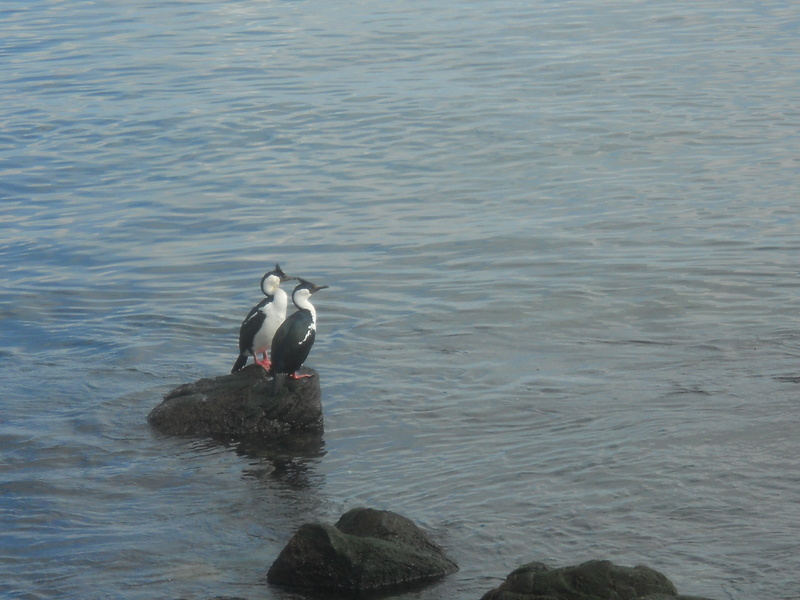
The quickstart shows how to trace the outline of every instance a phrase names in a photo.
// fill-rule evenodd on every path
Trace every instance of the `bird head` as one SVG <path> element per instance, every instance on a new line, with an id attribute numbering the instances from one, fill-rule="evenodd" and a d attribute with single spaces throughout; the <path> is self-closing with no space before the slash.
<path id="1" fill-rule="evenodd" d="M 298 277 L 299 284 L 293 289 L 292 297 L 295 304 L 299 306 L 303 302 L 309 298 L 313 294 L 322 289 L 329 288 L 325 285 L 319 286 L 305 279 Z"/>
<path id="2" fill-rule="evenodd" d="M 324 285 L 320 286 L 302 278 L 298 277 L 297 279 L 300 283 L 295 287 L 295 291 L 302 289 L 308 289 L 309 294 L 313 294 L 320 290 L 328 288 L 330 286 Z"/>
<path id="3" fill-rule="evenodd" d="M 275 264 L 275 269 L 268 274 L 272 274 L 280 278 L 280 282 L 284 282 L 297 279 L 296 277 L 292 277 L 285 274 L 278 263 Z"/>
<path id="4" fill-rule="evenodd" d="M 298 278 L 287 276 L 276 262 L 275 269 L 268 272 L 264 275 L 261 281 L 261 286 L 262 292 L 266 295 L 272 295 L 281 283 L 291 280 L 297 279 Z"/>

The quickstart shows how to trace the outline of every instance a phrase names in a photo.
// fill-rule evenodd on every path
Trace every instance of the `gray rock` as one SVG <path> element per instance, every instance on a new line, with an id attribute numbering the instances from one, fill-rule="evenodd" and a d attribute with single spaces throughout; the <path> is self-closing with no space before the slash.
<path id="1" fill-rule="evenodd" d="M 646 566 L 627 567 L 615 565 L 609 561 L 589 561 L 576 566 L 551 568 L 539 562 L 528 563 L 513 571 L 499 587 L 485 594 L 481 600 L 692 600 L 689 596 L 679 596 L 674 586 L 666 576 Z M 709 600 L 699 598 L 693 600 Z"/>
<path id="2" fill-rule="evenodd" d="M 357 592 L 381 589 L 434 579 L 458 571 L 457 565 L 411 521 L 395 513 L 364 508 L 356 508 L 343 515 L 335 526 L 324 524 L 304 524 L 296 533 L 269 569 L 268 581 L 275 584 L 338 591 Z"/>
<path id="3" fill-rule="evenodd" d="M 164 400 L 149 413 L 148 422 L 160 432 L 173 435 L 247 436 L 276 438 L 302 432 L 323 432 L 323 423 L 319 377 L 314 370 L 303 367 L 300 374 L 313 373 L 313 377 L 296 380 L 285 378 L 275 387 L 273 380 L 261 366 L 251 365 L 236 373 L 202 380 L 180 386 L 165 395 Z"/>

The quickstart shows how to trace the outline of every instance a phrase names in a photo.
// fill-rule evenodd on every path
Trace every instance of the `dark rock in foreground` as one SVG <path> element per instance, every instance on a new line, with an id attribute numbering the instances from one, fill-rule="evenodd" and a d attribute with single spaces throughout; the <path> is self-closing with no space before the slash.
<path id="1" fill-rule="evenodd" d="M 302 432 L 323 432 L 323 423 L 319 378 L 315 371 L 305 368 L 300 369 L 300 374 L 313 373 L 313 377 L 294 380 L 283 378 L 282 384 L 273 390 L 273 380 L 261 366 L 251 365 L 236 373 L 205 379 L 178 387 L 166 395 L 161 403 L 149 413 L 148 422 L 162 433 L 174 435 L 249 436 L 279 437 Z"/>
<path id="2" fill-rule="evenodd" d="M 398 586 L 438 578 L 458 570 L 457 565 L 445 556 L 441 548 L 434 543 L 411 521 L 395 513 L 363 508 L 356 508 L 343 515 L 334 526 L 323 524 L 304 524 L 289 542 L 268 571 L 268 582 L 284 585 L 338 591 L 358 592 Z"/>
<path id="3" fill-rule="evenodd" d="M 481 600 L 708 600 L 703 598 L 678 595 L 675 587 L 665 575 L 645 566 L 630 567 L 618 566 L 608 561 L 589 561 L 576 566 L 551 568 L 539 562 L 528 563 L 513 571 L 499 587 L 485 594 Z"/>

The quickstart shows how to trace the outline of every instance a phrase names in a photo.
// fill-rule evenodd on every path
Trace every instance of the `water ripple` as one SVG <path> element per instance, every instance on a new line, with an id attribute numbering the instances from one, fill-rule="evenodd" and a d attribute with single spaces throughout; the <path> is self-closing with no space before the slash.
<path id="1" fill-rule="evenodd" d="M 573 3 L 373 3 L 346 7 L 318 2 L 134 2 L 123 5 L 35 0 L 2 6 L 0 137 L 0 285 L 2 419 L 0 589 L 12 596 L 83 598 L 88 588 L 131 599 L 207 595 L 289 597 L 263 584 L 263 573 L 295 527 L 311 519 L 334 520 L 344 509 L 364 504 L 405 513 L 430 530 L 461 564 L 460 573 L 418 594 L 422 598 L 475 598 L 528 559 L 563 564 L 596 557 L 665 570 L 682 592 L 712 597 L 782 599 L 798 587 L 792 524 L 798 522 L 795 467 L 798 285 L 796 280 L 798 160 L 797 9 L 790 5 L 759 6 L 706 0 L 688 6 Z M 230 369 L 239 322 L 261 295 L 257 281 L 276 260 L 290 272 L 330 286 L 319 298 L 319 337 L 309 361 L 322 376 L 326 426 L 324 450 L 288 456 L 263 447 L 158 437 L 145 426 L 146 414 L 170 387 Z"/>

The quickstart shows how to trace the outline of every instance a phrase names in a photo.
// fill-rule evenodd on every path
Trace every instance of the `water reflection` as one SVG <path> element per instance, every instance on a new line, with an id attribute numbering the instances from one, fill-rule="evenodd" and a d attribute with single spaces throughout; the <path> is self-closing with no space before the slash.
<path id="1" fill-rule="evenodd" d="M 236 442 L 235 448 L 236 454 L 258 460 L 243 470 L 243 476 L 259 481 L 274 480 L 295 491 L 307 493 L 314 492 L 319 493 L 324 485 L 324 476 L 317 473 L 315 467 L 317 463 L 326 453 L 323 434 L 310 432 L 291 436 L 281 442 L 272 442 L 257 438 L 241 439 Z"/>

